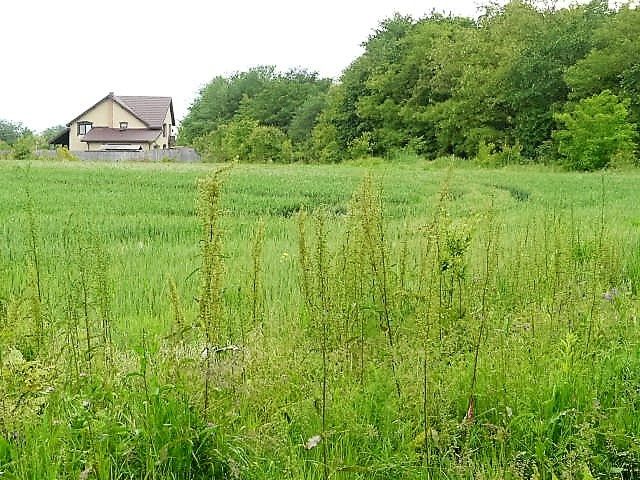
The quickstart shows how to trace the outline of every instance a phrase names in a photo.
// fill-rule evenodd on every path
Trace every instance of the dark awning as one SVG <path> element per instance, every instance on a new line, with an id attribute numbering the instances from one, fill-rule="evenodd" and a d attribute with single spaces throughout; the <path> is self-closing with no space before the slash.
<path id="1" fill-rule="evenodd" d="M 64 146 L 68 148 L 69 146 L 69 140 L 70 128 L 66 128 L 63 130 L 55 137 L 48 142 L 51 145 L 55 145 Z"/>

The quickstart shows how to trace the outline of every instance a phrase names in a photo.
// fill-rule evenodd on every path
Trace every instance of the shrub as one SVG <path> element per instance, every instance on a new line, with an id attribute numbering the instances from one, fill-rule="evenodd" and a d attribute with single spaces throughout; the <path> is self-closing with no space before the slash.
<path id="1" fill-rule="evenodd" d="M 366 132 L 350 142 L 348 150 L 350 157 L 355 159 L 372 156 L 373 151 L 373 140 L 371 132 Z"/>
<path id="2" fill-rule="evenodd" d="M 332 124 L 328 122 L 319 122 L 313 130 L 311 145 L 312 155 L 315 160 L 321 163 L 336 163 L 342 160 L 343 155 L 338 140 L 338 135 L 337 128 Z"/>
<path id="3" fill-rule="evenodd" d="M 61 146 L 63 147 L 58 147 L 56 150 L 56 159 L 62 161 L 77 161 L 78 157 L 71 153 L 67 147 Z"/>
<path id="4" fill-rule="evenodd" d="M 293 157 L 293 151 L 291 143 L 284 132 L 276 127 L 265 126 L 259 125 L 256 121 L 248 119 L 238 119 L 222 125 L 215 130 L 194 140 L 194 145 L 196 149 L 203 157 L 205 161 L 216 162 L 226 162 L 236 160 L 252 162 L 291 162 Z"/>
<path id="5" fill-rule="evenodd" d="M 477 152 L 476 157 L 478 164 L 485 167 L 495 167 L 496 165 L 495 161 L 494 154 L 495 145 L 491 143 L 488 144 L 484 141 L 480 141 Z"/>
<path id="6" fill-rule="evenodd" d="M 27 136 L 23 136 L 14 143 L 13 148 L 13 157 L 18 160 L 22 160 L 26 159 L 30 157 L 33 151 L 34 142 L 32 137 Z"/>
<path id="7" fill-rule="evenodd" d="M 629 103 L 628 99 L 621 100 L 608 89 L 599 94 L 582 100 L 570 111 L 555 115 L 556 120 L 565 127 L 553 133 L 553 137 L 558 143 L 558 152 L 570 169 L 575 170 L 595 170 L 608 167 L 614 158 L 627 158 L 633 155 L 635 147 L 635 125 L 628 120 L 628 109 Z"/>
<path id="8" fill-rule="evenodd" d="M 216 162 L 226 162 L 238 159 L 245 159 L 248 153 L 246 145 L 246 141 L 254 129 L 258 127 L 258 123 L 252 120 L 240 119 L 222 125 L 213 131 L 206 134 L 194 140 L 193 144 L 197 151 L 201 154 L 205 161 Z"/>
<path id="9" fill-rule="evenodd" d="M 293 152 L 291 143 L 284 132 L 277 127 L 263 126 L 256 126 L 245 141 L 243 146 L 246 151 L 246 160 L 250 162 L 291 162 Z"/>
<path id="10" fill-rule="evenodd" d="M 522 146 L 517 143 L 514 146 L 504 145 L 498 150 L 493 143 L 486 144 L 484 141 L 480 141 L 476 157 L 477 163 L 481 166 L 493 168 L 494 167 L 502 167 L 507 165 L 522 164 L 525 160 L 521 153 L 522 151 Z"/>

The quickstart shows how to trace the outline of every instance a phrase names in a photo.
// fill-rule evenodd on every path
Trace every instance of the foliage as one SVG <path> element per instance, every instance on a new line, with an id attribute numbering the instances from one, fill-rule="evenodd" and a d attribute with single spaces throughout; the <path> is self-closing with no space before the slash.
<path id="1" fill-rule="evenodd" d="M 257 122 L 251 120 L 239 119 L 221 125 L 211 132 L 195 139 L 193 143 L 196 148 L 206 161 L 225 162 L 235 160 L 246 159 L 248 152 L 246 146 L 246 140 L 254 129 L 259 126 Z"/>
<path id="2" fill-rule="evenodd" d="M 24 136 L 32 134 L 30 130 L 21 123 L 16 123 L 5 120 L 0 119 L 0 142 L 4 142 L 10 146 L 11 146 Z"/>
<path id="3" fill-rule="evenodd" d="M 334 478 L 554 478 L 636 478 L 640 473 L 640 424 L 636 415 L 640 366 L 637 312 L 640 260 L 636 171 L 588 174 L 524 167 L 489 170 L 462 163 L 380 162 L 365 166 L 239 165 L 224 180 L 207 165 L 54 163 L 8 161 L 1 164 L 0 216 L 5 219 L 0 249 L 0 465 L 7 478 Z"/>
<path id="4" fill-rule="evenodd" d="M 52 126 L 44 130 L 39 134 L 42 139 L 47 143 L 55 138 L 59 135 L 64 131 L 65 131 L 67 127 L 63 125 L 58 125 Z"/>
<path id="5" fill-rule="evenodd" d="M 605 2 L 599 1 L 558 9 L 543 3 L 514 0 L 503 6 L 489 4 L 478 20 L 443 16 L 435 12 L 418 20 L 397 15 L 384 21 L 364 45 L 366 51 L 348 67 L 329 98 L 326 109 L 320 117 L 321 131 L 335 134 L 326 138 L 326 145 L 337 146 L 341 156 L 347 158 L 367 150 L 374 155 L 389 156 L 395 149 L 409 147 L 414 151 L 432 158 L 452 154 L 468 158 L 476 156 L 479 146 L 493 144 L 498 152 L 516 145 L 521 156 L 534 160 L 549 139 L 556 122 L 554 114 L 562 109 L 578 83 L 572 68 L 587 68 L 598 49 L 609 48 L 604 54 L 612 59 L 606 68 L 613 72 L 621 71 L 622 67 L 612 65 L 613 59 L 624 59 L 624 64 L 630 67 L 636 64 L 635 31 L 637 12 L 625 7 L 617 12 L 610 10 Z M 627 68 L 624 98 L 634 98 L 634 69 Z M 602 89 L 597 72 L 590 77 Z M 607 34 L 610 28 L 618 31 L 610 40 Z"/>
<path id="6" fill-rule="evenodd" d="M 637 190 L 639 172 L 579 173 L 516 167 L 488 170 L 464 163 L 378 160 L 365 166 L 237 165 L 224 181 L 206 165 L 53 163 L 8 161 L 1 164 L 0 216 L 4 219 L 0 248 L 0 468 L 8 478 L 330 478 L 344 476 L 355 479 L 492 478 L 637 478 L 640 473 L 640 424 L 637 417 L 640 339 L 636 325 L 640 263 Z"/>
<path id="7" fill-rule="evenodd" d="M 259 162 L 290 162 L 292 158 L 292 148 L 291 143 L 284 132 L 277 127 L 263 126 L 260 125 L 253 129 L 246 141 L 247 160 L 254 163 Z"/>
<path id="8" fill-rule="evenodd" d="M 317 74 L 303 70 L 293 70 L 283 73 L 276 72 L 274 67 L 261 66 L 226 77 L 217 77 L 203 88 L 190 108 L 188 114 L 181 124 L 180 141 L 187 144 L 198 144 L 196 139 L 207 135 L 228 123 L 245 120 L 257 123 L 262 126 L 278 128 L 289 135 L 291 140 L 296 143 L 302 143 L 310 139 L 311 133 L 317 117 L 324 106 L 324 98 L 331 84 L 330 80 L 319 78 Z"/>
<path id="9" fill-rule="evenodd" d="M 570 111 L 556 115 L 556 120 L 565 127 L 554 132 L 554 138 L 558 143 L 558 151 L 565 160 L 568 167 L 575 170 L 595 170 L 605 168 L 611 164 L 614 159 L 628 159 L 633 158 L 636 135 L 635 125 L 628 121 L 628 111 L 629 101 L 620 99 L 609 91 L 605 90 L 599 94 L 582 100 Z"/>
<path id="10" fill-rule="evenodd" d="M 279 74 L 274 67 L 258 67 L 226 77 L 217 77 L 200 91 L 183 124 L 181 141 L 195 145 L 227 124 L 243 120 L 256 122 L 261 126 L 278 127 L 291 141 L 292 159 L 310 162 L 330 163 L 371 155 L 390 159 L 395 151 L 408 150 L 432 159 L 452 154 L 467 159 L 476 157 L 480 149 L 492 144 L 495 152 L 506 152 L 503 158 L 494 158 L 498 164 L 535 161 L 546 163 L 558 155 L 551 133 L 559 128 L 557 113 L 570 110 L 572 104 L 608 89 L 622 100 L 629 100 L 630 123 L 640 124 L 639 11 L 626 4 L 613 10 L 605 0 L 594 0 L 559 9 L 554 2 L 512 0 L 503 5 L 488 2 L 477 19 L 446 16 L 434 11 L 419 19 L 397 14 L 382 21 L 363 44 L 364 52 L 348 66 L 336 84 L 301 69 Z M 227 158 L 223 145 L 211 157 Z M 216 141 L 207 141 L 212 153 Z"/>
<path id="11" fill-rule="evenodd" d="M 24 135 L 15 141 L 12 146 L 13 157 L 18 160 L 24 160 L 29 158 L 32 154 L 36 145 L 36 138 L 31 135 Z"/>
<path id="12" fill-rule="evenodd" d="M 66 161 L 77 161 L 78 157 L 72 153 L 71 153 L 67 147 L 63 146 L 56 148 L 56 156 L 57 160 Z"/>
<path id="13" fill-rule="evenodd" d="M 194 145 L 203 156 L 206 161 L 223 162 L 238 160 L 248 162 L 290 162 L 293 154 L 292 146 L 290 141 L 284 132 L 278 128 L 260 125 L 255 121 L 241 118 L 219 126 L 216 130 L 194 140 Z"/>

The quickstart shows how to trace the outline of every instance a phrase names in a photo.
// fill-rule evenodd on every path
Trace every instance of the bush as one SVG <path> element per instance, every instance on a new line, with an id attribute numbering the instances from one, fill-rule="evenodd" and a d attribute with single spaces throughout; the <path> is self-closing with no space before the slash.
<path id="1" fill-rule="evenodd" d="M 350 142 L 348 149 L 349 156 L 354 159 L 372 156 L 373 152 L 373 138 L 371 132 L 366 132 L 361 135 L 355 139 Z"/>
<path id="2" fill-rule="evenodd" d="M 338 135 L 337 128 L 332 124 L 328 122 L 319 122 L 313 130 L 311 143 L 312 157 L 317 161 L 321 163 L 335 163 L 339 162 L 344 158 L 338 140 Z"/>
<path id="3" fill-rule="evenodd" d="M 284 132 L 277 127 L 263 126 L 256 126 L 253 130 L 245 142 L 244 147 L 246 151 L 246 160 L 250 162 L 291 162 L 293 151 L 291 143 Z"/>
<path id="4" fill-rule="evenodd" d="M 16 141 L 13 146 L 13 157 L 18 160 L 24 160 L 30 157 L 33 152 L 34 142 L 32 137 L 28 136 L 23 136 Z"/>
<path id="5" fill-rule="evenodd" d="M 56 159 L 62 161 L 77 161 L 78 157 L 71 153 L 68 148 L 63 146 L 64 147 L 58 147 L 56 150 Z"/>
<path id="6" fill-rule="evenodd" d="M 521 164 L 525 163 L 525 159 L 522 155 L 522 146 L 517 143 L 513 146 L 505 145 L 498 150 L 492 142 L 488 144 L 483 141 L 480 141 L 476 158 L 477 162 L 480 166 L 492 168 L 501 167 L 508 165 Z"/>
<path id="7" fill-rule="evenodd" d="M 557 141 L 559 154 L 569 169 L 586 171 L 601 169 L 610 166 L 615 159 L 630 158 L 635 150 L 635 125 L 628 120 L 628 112 L 629 100 L 621 100 L 608 89 L 599 94 L 582 100 L 570 111 L 555 115 L 556 120 L 566 128 L 553 132 L 553 138 Z"/>
<path id="8" fill-rule="evenodd" d="M 216 162 L 226 162 L 236 160 L 252 162 L 290 162 L 293 157 L 293 151 L 291 143 L 284 132 L 277 127 L 263 126 L 250 119 L 240 119 L 222 125 L 215 130 L 194 140 L 194 145 L 196 149 L 203 157 L 205 161 Z"/>
<path id="9" fill-rule="evenodd" d="M 203 157 L 204 161 L 215 162 L 225 162 L 242 159 L 247 157 L 246 140 L 254 129 L 258 127 L 258 123 L 252 120 L 241 119 L 226 123 L 221 125 L 213 131 L 195 139 L 193 143 L 196 150 Z"/>

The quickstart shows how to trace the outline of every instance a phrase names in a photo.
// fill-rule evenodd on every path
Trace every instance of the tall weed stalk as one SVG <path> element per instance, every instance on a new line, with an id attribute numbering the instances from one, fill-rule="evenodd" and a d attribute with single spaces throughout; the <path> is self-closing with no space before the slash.
<path id="1" fill-rule="evenodd" d="M 212 368 L 215 352 L 221 342 L 222 316 L 223 309 L 222 298 L 222 282 L 224 270 L 221 217 L 222 176 L 228 169 L 221 169 L 198 181 L 197 215 L 200 222 L 201 234 L 200 244 L 201 250 L 200 282 L 199 297 L 199 315 L 200 327 L 204 333 L 205 343 L 203 351 L 204 361 L 204 409 L 205 413 L 209 411 Z"/>

